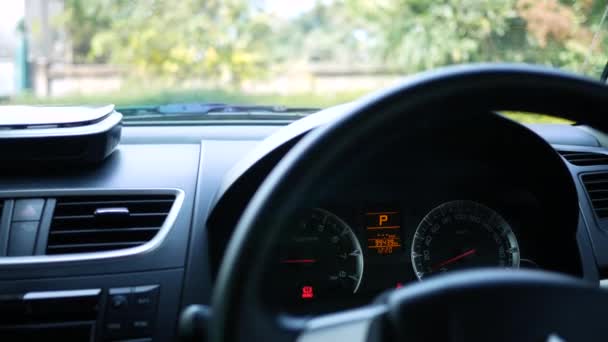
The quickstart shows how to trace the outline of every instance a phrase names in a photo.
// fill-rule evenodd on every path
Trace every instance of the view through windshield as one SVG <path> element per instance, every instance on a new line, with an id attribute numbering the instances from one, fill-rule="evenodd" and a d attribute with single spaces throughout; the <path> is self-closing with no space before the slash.
<path id="1" fill-rule="evenodd" d="M 601 24 L 605 15 L 606 1 L 572 0 L 327 0 L 305 1 L 266 0 L 182 0 L 115 1 L 111 0 L 12 0 L 4 3 L 0 16 L 0 96 L 2 104 L 99 104 L 112 103 L 122 106 L 151 105 L 192 102 L 321 107 L 347 102 L 368 92 L 388 86 L 414 73 L 446 65 L 473 62 L 521 62 L 554 66 L 598 78 L 608 58 L 607 39 Z"/>

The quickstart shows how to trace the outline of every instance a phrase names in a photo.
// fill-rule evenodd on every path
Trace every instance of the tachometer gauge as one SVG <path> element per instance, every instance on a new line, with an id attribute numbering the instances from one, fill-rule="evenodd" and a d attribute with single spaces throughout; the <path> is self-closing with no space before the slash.
<path id="1" fill-rule="evenodd" d="M 420 279 L 433 274 L 452 270 L 476 267 L 497 267 L 514 268 L 519 267 L 520 253 L 517 240 L 508 222 L 495 211 L 479 203 L 471 201 L 460 200 L 445 203 L 435 208 L 423 218 L 414 235 L 411 251 L 412 264 L 416 275 Z"/>
<path id="2" fill-rule="evenodd" d="M 313 209 L 310 213 L 298 222 L 286 232 L 279 249 L 279 255 L 281 286 L 284 295 L 306 301 L 321 297 L 331 297 L 337 294 L 355 293 L 360 286 L 363 270 L 363 257 L 360 243 L 349 225 L 337 216 L 323 209 Z"/>

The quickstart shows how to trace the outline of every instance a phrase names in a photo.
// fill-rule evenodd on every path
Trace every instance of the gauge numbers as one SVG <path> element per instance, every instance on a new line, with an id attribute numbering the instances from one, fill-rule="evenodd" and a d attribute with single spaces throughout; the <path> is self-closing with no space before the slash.
<path id="1" fill-rule="evenodd" d="M 496 267 L 515 268 L 519 267 L 520 253 L 517 240 L 508 222 L 494 210 L 474 201 L 457 200 L 445 203 L 437 207 L 427 214 L 418 226 L 412 242 L 411 253 L 412 264 L 416 275 L 419 279 L 438 273 L 459 269 L 478 267 Z"/>

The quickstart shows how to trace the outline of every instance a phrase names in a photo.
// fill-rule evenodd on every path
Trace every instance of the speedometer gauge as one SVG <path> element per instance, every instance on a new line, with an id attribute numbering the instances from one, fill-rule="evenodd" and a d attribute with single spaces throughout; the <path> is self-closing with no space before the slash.
<path id="1" fill-rule="evenodd" d="M 497 267 L 514 268 L 519 267 L 520 253 L 517 240 L 508 222 L 495 211 L 479 203 L 471 201 L 460 200 L 445 203 L 435 208 L 423 218 L 414 235 L 411 251 L 412 264 L 416 275 L 420 279 L 433 274 L 459 269 L 478 267 Z"/>
<path id="2" fill-rule="evenodd" d="M 351 294 L 357 291 L 361 281 L 363 270 L 363 258 L 361 246 L 355 234 L 348 224 L 331 212 L 318 208 L 312 210 L 301 219 L 294 224 L 284 236 L 280 246 L 279 259 L 282 291 L 286 297 L 307 301 L 322 297 L 331 297 L 341 294 Z"/>

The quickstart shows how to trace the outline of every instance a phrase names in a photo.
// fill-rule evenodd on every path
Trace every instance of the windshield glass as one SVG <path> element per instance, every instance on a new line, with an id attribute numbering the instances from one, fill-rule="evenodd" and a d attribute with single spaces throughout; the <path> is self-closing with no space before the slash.
<path id="1" fill-rule="evenodd" d="M 366 93 L 391 85 L 414 73 L 446 65 L 475 62 L 520 62 L 553 66 L 599 78 L 608 58 L 603 23 L 606 13 L 606 0 L 570 0 L 326 0 L 296 1 L 274 0 L 182 0 L 119 1 L 107 0 L 12 0 L 4 3 L 0 16 L 0 101 L 4 104 L 116 104 L 130 114 L 148 112 L 165 113 L 156 106 L 180 103 L 219 103 L 272 106 L 271 112 L 277 114 L 294 113 L 276 108 L 302 107 L 304 116 L 316 107 L 325 107 L 350 101 Z M 266 112 L 266 107 L 255 110 Z"/>

